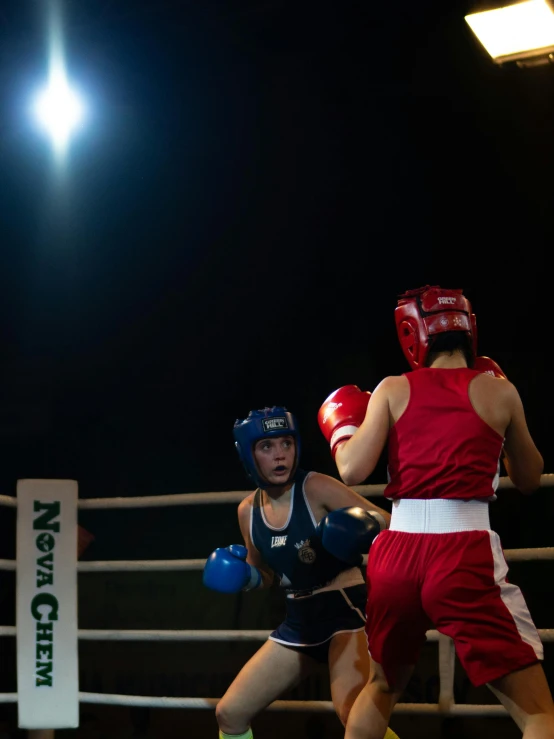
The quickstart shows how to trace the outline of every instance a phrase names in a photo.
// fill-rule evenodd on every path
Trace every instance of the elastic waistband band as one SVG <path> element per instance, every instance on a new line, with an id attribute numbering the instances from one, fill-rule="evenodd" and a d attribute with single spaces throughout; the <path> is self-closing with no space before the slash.
<path id="1" fill-rule="evenodd" d="M 489 507 L 488 503 L 480 500 L 440 499 L 399 499 L 393 501 L 390 530 L 400 531 L 410 533 L 451 533 L 474 530 L 490 530 Z"/>

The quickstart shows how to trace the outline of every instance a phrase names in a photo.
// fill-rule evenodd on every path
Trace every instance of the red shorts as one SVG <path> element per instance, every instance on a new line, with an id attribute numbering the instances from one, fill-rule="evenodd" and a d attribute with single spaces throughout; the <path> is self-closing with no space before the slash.
<path id="1" fill-rule="evenodd" d="M 479 686 L 543 659 L 543 647 L 520 589 L 506 581 L 507 567 L 498 535 L 490 530 L 465 531 L 456 533 L 424 534 L 385 530 L 374 541 L 369 552 L 367 572 L 368 591 L 366 632 L 371 657 L 382 666 L 389 684 L 395 684 L 397 667 L 416 664 L 428 628 L 434 628 L 453 639 L 458 657 L 473 685 Z"/>

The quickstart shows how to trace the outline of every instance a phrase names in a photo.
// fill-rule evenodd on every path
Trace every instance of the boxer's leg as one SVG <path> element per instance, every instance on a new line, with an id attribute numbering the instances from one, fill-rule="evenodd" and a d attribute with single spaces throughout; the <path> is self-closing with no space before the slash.
<path id="1" fill-rule="evenodd" d="M 316 666 L 316 662 L 307 656 L 273 641 L 269 639 L 244 666 L 217 705 L 216 716 L 220 730 L 224 735 L 249 737 L 250 723 L 253 717 L 265 708 L 282 694 L 293 687 Z"/>
<path id="2" fill-rule="evenodd" d="M 552 696 L 542 666 L 538 663 L 511 673 L 490 683 L 489 687 L 508 711 L 523 733 L 523 739 L 554 739 L 554 706 Z"/>
<path id="3" fill-rule="evenodd" d="M 360 693 L 353 706 L 349 716 L 346 728 L 345 739 L 382 739 L 394 736 L 388 726 L 393 709 L 409 681 L 414 669 L 414 665 L 407 665 L 395 668 L 397 678 L 394 685 L 389 685 L 382 667 L 372 659 L 369 681 Z"/>

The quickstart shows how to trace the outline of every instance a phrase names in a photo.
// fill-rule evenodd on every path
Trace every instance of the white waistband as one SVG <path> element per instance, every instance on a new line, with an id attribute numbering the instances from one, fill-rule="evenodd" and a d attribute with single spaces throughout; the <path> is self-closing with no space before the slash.
<path id="1" fill-rule="evenodd" d="M 490 530 L 489 508 L 488 502 L 479 500 L 441 499 L 399 499 L 393 501 L 390 530 L 401 531 L 411 533 L 450 533 L 473 530 Z"/>

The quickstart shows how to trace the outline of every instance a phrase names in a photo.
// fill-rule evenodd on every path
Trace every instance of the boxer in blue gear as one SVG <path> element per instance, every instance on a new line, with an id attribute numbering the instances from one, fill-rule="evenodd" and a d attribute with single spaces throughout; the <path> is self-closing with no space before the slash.
<path id="1" fill-rule="evenodd" d="M 225 593 L 270 586 L 276 578 L 286 593 L 286 618 L 271 634 L 268 640 L 245 665 L 217 705 L 216 713 L 221 739 L 252 739 L 251 721 L 256 715 L 311 672 L 321 661 L 328 665 L 332 699 L 339 719 L 345 724 L 352 704 L 369 677 L 369 658 L 364 630 L 366 590 L 360 565 L 372 539 L 390 520 L 390 514 L 377 507 L 333 477 L 298 469 L 300 441 L 295 417 L 282 406 L 251 412 L 247 418 L 235 423 L 234 434 L 236 448 L 247 472 L 258 488 L 239 504 L 238 517 L 245 546 L 236 544 L 215 550 L 207 560 L 204 572 L 204 585 Z M 397 736 L 391 730 L 386 739 Z"/>

